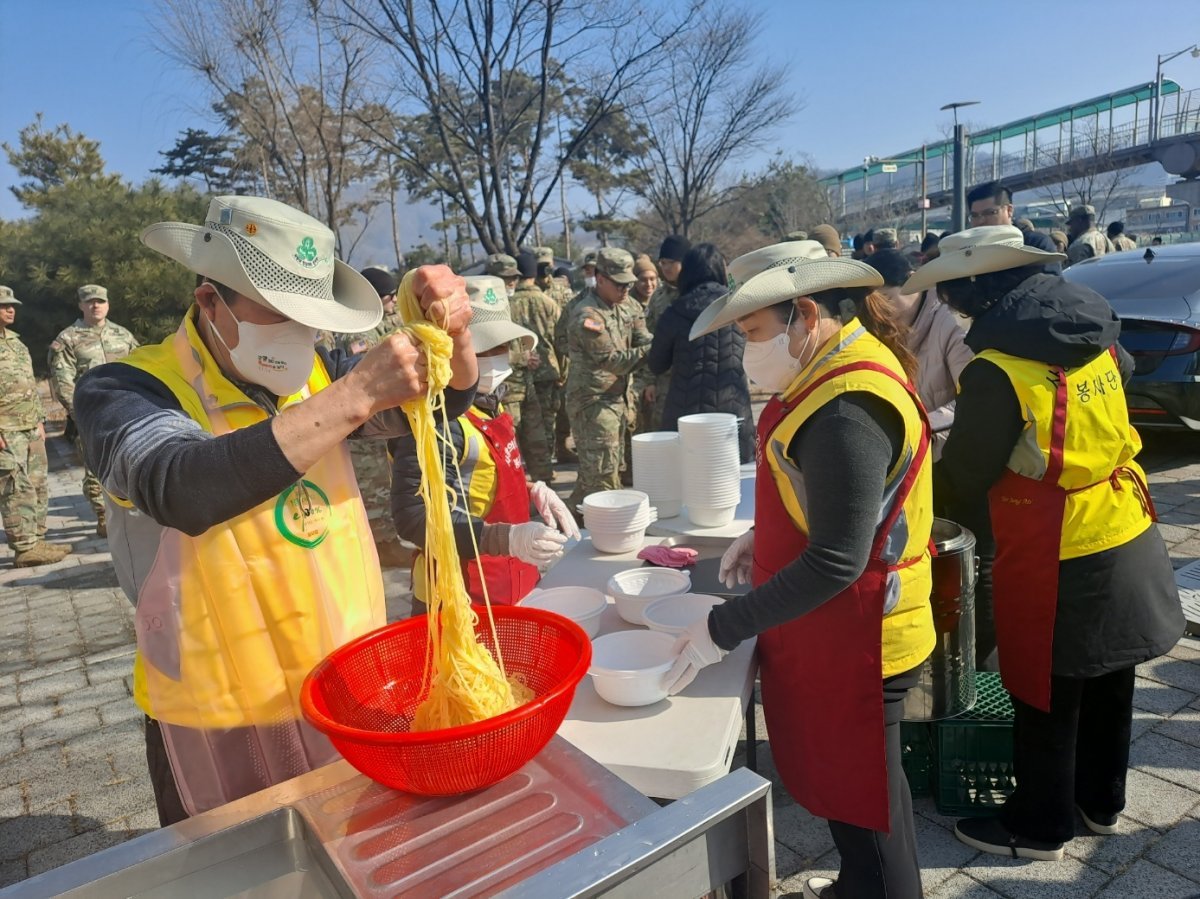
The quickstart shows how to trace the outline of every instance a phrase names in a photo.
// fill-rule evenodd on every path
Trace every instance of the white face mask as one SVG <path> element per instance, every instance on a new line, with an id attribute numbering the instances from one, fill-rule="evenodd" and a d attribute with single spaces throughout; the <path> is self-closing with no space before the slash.
<path id="1" fill-rule="evenodd" d="M 495 356 L 479 357 L 477 361 L 479 376 L 478 374 L 477 394 L 486 395 L 493 393 L 514 372 L 508 361 L 507 354 Z"/>
<path id="2" fill-rule="evenodd" d="M 215 326 L 210 323 L 210 329 L 225 347 L 236 372 L 246 382 L 261 386 L 276 396 L 285 397 L 294 394 L 306 384 L 313 367 L 316 330 L 294 321 L 265 325 L 241 321 L 235 318 L 238 330 L 238 345 L 231 349 Z M 234 317 L 219 290 L 218 294 L 229 315 Z"/>
<path id="3" fill-rule="evenodd" d="M 591 289 L 595 288 L 597 282 L 595 276 L 585 276 L 584 281 L 585 287 Z"/>
<path id="4" fill-rule="evenodd" d="M 807 332 L 799 357 L 792 356 L 790 349 L 790 331 L 791 315 L 787 325 L 782 333 L 766 341 L 746 343 L 743 358 L 743 368 L 752 381 L 764 388 L 776 393 L 783 391 L 795 378 L 805 363 L 804 358 L 815 330 Z"/>

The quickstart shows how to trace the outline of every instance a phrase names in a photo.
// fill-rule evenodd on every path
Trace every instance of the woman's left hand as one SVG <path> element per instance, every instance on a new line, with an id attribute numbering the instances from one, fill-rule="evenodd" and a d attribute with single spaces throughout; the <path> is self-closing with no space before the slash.
<path id="1" fill-rule="evenodd" d="M 538 512 L 547 525 L 555 527 L 562 533 L 573 539 L 577 539 L 581 537 L 576 521 L 560 497 L 541 480 L 531 485 L 530 490 L 530 498 Z"/>
<path id="2" fill-rule="evenodd" d="M 663 685 L 669 695 L 675 695 L 684 689 L 691 683 L 702 668 L 721 661 L 728 652 L 718 647 L 712 639 L 708 626 L 708 617 L 706 616 L 694 622 L 677 638 L 672 651 L 677 657 L 673 665 L 663 677 Z"/>

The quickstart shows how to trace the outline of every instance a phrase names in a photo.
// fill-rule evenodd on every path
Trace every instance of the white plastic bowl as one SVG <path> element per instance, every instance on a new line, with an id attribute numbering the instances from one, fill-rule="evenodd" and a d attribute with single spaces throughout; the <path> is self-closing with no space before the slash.
<path id="1" fill-rule="evenodd" d="M 644 525 L 631 531 L 609 532 L 598 530 L 588 530 L 594 548 L 600 552 L 610 554 L 623 554 L 632 552 L 640 547 L 644 543 L 646 525 Z"/>
<path id="2" fill-rule="evenodd" d="M 587 587 L 566 586 L 546 589 L 535 589 L 519 603 L 525 607 L 542 609 L 554 612 L 574 621 L 582 627 L 589 637 L 595 637 L 599 630 L 602 615 L 607 605 L 607 599 L 602 591 Z"/>
<path id="3" fill-rule="evenodd" d="M 613 597 L 618 612 L 624 621 L 637 625 L 644 625 L 643 610 L 655 600 L 689 591 L 691 585 L 690 574 L 676 569 L 660 567 L 641 567 L 620 572 L 609 579 L 606 592 Z"/>
<path id="4" fill-rule="evenodd" d="M 649 507 L 649 496 L 642 491 L 623 489 L 617 490 L 600 491 L 589 495 L 582 500 L 583 509 L 612 510 L 625 510 L 634 511 Z"/>
<path id="5" fill-rule="evenodd" d="M 713 607 L 724 602 L 723 598 L 703 594 L 685 593 L 656 600 L 648 605 L 643 612 L 644 622 L 651 630 L 678 636 L 695 621 L 706 617 Z"/>
<path id="6" fill-rule="evenodd" d="M 736 505 L 723 508 L 716 508 L 704 506 L 688 505 L 687 510 L 689 520 L 698 527 L 720 527 L 731 523 L 734 519 L 737 507 Z"/>
<path id="7" fill-rule="evenodd" d="M 639 630 L 615 632 L 596 638 L 592 645 L 592 661 L 589 672 L 597 693 L 605 700 L 615 705 L 632 707 L 648 705 L 664 699 L 668 694 L 663 685 L 663 677 L 670 668 L 674 660 L 671 651 L 675 641 L 673 636 L 661 632 Z"/>

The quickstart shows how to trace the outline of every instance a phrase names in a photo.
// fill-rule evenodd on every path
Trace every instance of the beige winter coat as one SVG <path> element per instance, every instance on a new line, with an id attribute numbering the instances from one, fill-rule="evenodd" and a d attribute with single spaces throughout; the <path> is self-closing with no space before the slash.
<path id="1" fill-rule="evenodd" d="M 933 433 L 932 453 L 935 461 L 939 459 L 954 418 L 955 402 L 959 375 L 974 355 L 964 342 L 966 321 L 958 317 L 946 306 L 938 300 L 934 289 L 930 289 L 923 298 L 916 317 L 909 331 L 908 344 L 918 358 L 917 392 L 927 411 Z"/>

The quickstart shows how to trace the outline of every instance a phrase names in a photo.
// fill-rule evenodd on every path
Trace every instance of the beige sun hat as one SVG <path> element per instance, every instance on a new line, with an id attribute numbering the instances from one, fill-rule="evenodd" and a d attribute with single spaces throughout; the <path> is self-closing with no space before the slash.
<path id="1" fill-rule="evenodd" d="M 376 327 L 383 315 L 380 297 L 364 276 L 336 258 L 334 232 L 313 217 L 273 199 L 245 196 L 219 196 L 212 199 L 203 225 L 163 221 L 147 228 L 140 238 L 148 247 L 303 325 L 343 333 L 356 333 Z"/>
<path id="2" fill-rule="evenodd" d="M 533 350 L 537 343 L 537 335 L 512 321 L 510 307 L 504 282 L 496 276 L 485 275 L 465 278 L 469 304 L 472 311 L 470 330 L 474 352 L 479 354 L 514 340 L 521 340 L 525 351 Z"/>
<path id="3" fill-rule="evenodd" d="M 730 324 L 750 313 L 786 300 L 840 287 L 877 287 L 883 284 L 882 276 L 874 269 L 859 261 L 841 257 L 830 257 L 822 244 L 812 240 L 782 242 L 761 248 L 734 259 L 728 267 L 732 291 L 708 306 L 695 321 L 689 336 L 692 340 Z"/>
<path id="4" fill-rule="evenodd" d="M 1025 245 L 1022 232 L 1013 225 L 996 225 L 971 228 L 945 237 L 938 243 L 939 257 L 925 263 L 911 275 L 901 289 L 906 294 L 923 291 L 941 282 L 1030 265 L 1062 261 L 1067 258 L 1064 254 L 1048 252 Z"/>
<path id="5" fill-rule="evenodd" d="M 13 290 L 9 287 L 5 285 L 0 285 L 0 305 L 22 305 L 21 301 L 15 297 Z"/>

